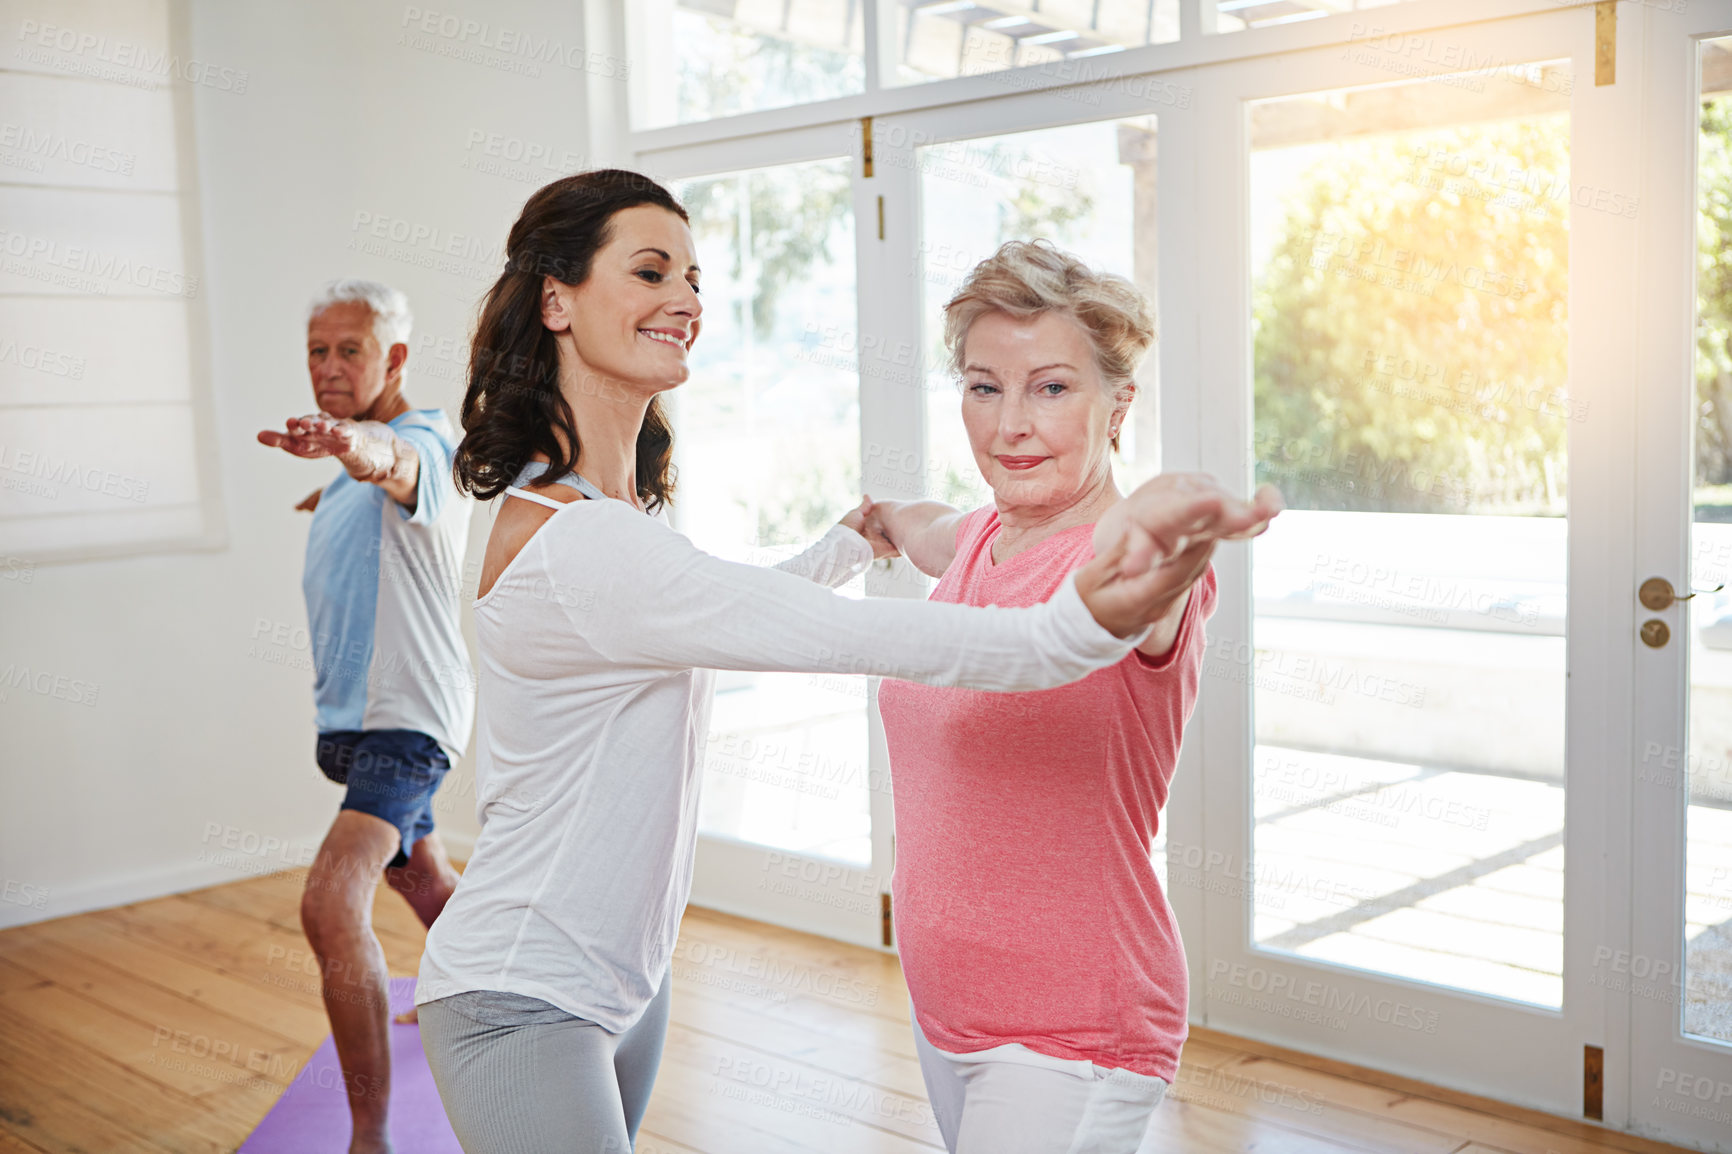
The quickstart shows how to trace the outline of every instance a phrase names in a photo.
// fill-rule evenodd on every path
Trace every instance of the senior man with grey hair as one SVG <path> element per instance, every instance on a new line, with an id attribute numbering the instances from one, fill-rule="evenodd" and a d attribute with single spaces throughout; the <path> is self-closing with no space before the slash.
<path id="1" fill-rule="evenodd" d="M 458 439 L 442 409 L 412 409 L 402 390 L 412 320 L 404 294 L 380 283 L 352 279 L 332 282 L 310 303 L 307 315 L 307 362 L 318 413 L 287 419 L 284 431 L 261 430 L 258 442 L 304 458 L 335 458 L 343 471 L 296 507 L 313 512 L 302 582 L 313 646 L 318 736 L 315 761 L 326 776 L 347 788 L 341 807 L 309 871 L 301 907 L 302 926 L 321 965 L 323 993 L 353 1117 L 350 1154 L 374 1154 L 392 1150 L 388 1129 L 390 1059 L 387 962 L 370 920 L 380 874 L 430 926 L 458 882 L 433 823 L 433 794 L 468 742 L 474 714 L 474 678 L 460 626 L 460 587 L 470 503 L 457 492 L 450 471 Z"/>

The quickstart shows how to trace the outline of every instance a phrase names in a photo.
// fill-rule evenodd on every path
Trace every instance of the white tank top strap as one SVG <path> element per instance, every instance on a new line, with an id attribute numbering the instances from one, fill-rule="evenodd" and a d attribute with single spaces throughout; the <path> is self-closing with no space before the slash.
<path id="1" fill-rule="evenodd" d="M 565 504 L 551 498 L 524 490 L 515 486 L 508 486 L 505 491 L 506 495 L 517 497 L 558 510 Z"/>
<path id="2" fill-rule="evenodd" d="M 606 496 L 599 488 L 573 470 L 555 480 L 543 483 L 566 485 L 575 488 L 586 497 L 593 500 L 606 500 Z M 527 481 L 542 475 L 550 469 L 550 463 L 541 461 L 530 461 L 522 467 L 516 477 L 514 486 L 508 487 L 508 491 L 523 485 Z M 520 490 L 513 495 L 530 496 Z"/>

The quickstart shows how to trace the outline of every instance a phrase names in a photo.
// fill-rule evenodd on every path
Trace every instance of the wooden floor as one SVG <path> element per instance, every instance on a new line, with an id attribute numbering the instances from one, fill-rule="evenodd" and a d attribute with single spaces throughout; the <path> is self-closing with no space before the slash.
<path id="1" fill-rule="evenodd" d="M 0 1152 L 229 1152 L 238 1146 L 329 1032 L 297 914 L 302 873 L 290 872 L 0 933 Z M 693 908 L 686 916 L 674 963 L 673 1023 L 638 1154 L 896 1154 L 942 1150 L 915 1061 L 900 967 L 891 956 Z M 1184 1066 L 1143 1151 L 1195 1154 L 1384 1154 L 1566 1154 L 1610 1150 L 1644 1152 L 1676 1149 L 1196 1029 L 1184 1052 Z M 414 974 L 424 934 L 400 898 L 381 888 L 375 917 L 393 974 Z"/>

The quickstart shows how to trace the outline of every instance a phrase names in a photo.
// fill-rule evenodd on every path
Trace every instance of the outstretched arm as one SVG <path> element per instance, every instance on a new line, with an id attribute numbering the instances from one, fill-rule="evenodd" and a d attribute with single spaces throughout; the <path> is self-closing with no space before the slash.
<path id="1" fill-rule="evenodd" d="M 1285 505 L 1275 485 L 1263 484 L 1247 502 L 1232 497 L 1210 476 L 1196 472 L 1159 475 L 1110 508 L 1095 525 L 1094 543 L 1098 558 L 1078 573 L 1085 573 L 1103 566 L 1119 576 L 1115 592 L 1134 619 L 1153 623 L 1149 633 L 1137 647 L 1146 656 L 1157 658 L 1169 651 L 1179 631 L 1192 586 L 1206 571 L 1219 541 L 1251 538 L 1262 533 Z"/>
<path id="2" fill-rule="evenodd" d="M 1070 577 L 1049 602 L 1030 608 L 981 608 L 899 597 L 850 599 L 787 572 L 724 561 L 697 549 L 686 537 L 610 501 L 585 511 L 581 533 L 555 533 L 543 545 L 563 595 L 555 599 L 574 628 L 599 655 L 620 666 L 655 669 L 702 668 L 877 675 L 1003 692 L 1056 687 L 1123 659 L 1146 632 L 1139 624 L 1113 631 L 1097 620 Z"/>
<path id="3" fill-rule="evenodd" d="M 891 545 L 927 576 L 941 577 L 955 557 L 957 530 L 966 513 L 944 503 L 930 500 L 900 501 L 876 501 L 871 505 L 870 525 L 873 518 Z"/>
<path id="4" fill-rule="evenodd" d="M 1187 488 L 1133 495 L 1097 557 L 1068 576 L 1049 602 L 1029 608 L 976 607 L 903 598 L 845 599 L 785 572 L 727 562 L 698 550 L 687 538 L 614 502 L 598 502 L 584 520 L 582 534 L 557 534 L 542 542 L 563 594 L 555 599 L 573 626 L 606 660 L 639 668 L 699 668 L 869 674 L 997 691 L 1051 688 L 1115 663 L 1146 639 L 1149 625 L 1167 610 L 1176 596 L 1166 564 L 1136 533 L 1171 550 L 1181 539 L 1193 546 L 1224 537 L 1253 535 L 1278 511 L 1278 496 L 1257 505 L 1233 498 L 1208 478 Z"/>
<path id="5" fill-rule="evenodd" d="M 286 420 L 285 431 L 263 430 L 256 435 L 259 442 L 307 459 L 335 457 L 356 481 L 378 484 L 391 497 L 411 513 L 416 509 L 421 457 L 412 443 L 398 435 L 384 422 L 337 418 L 322 412 Z"/>

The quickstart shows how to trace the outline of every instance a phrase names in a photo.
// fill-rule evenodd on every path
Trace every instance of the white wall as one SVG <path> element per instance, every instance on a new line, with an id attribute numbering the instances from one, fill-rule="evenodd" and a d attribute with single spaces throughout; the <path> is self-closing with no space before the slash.
<path id="1" fill-rule="evenodd" d="M 194 101 L 218 456 L 228 544 L 224 550 L 36 567 L 27 580 L 0 582 L 0 668 L 13 661 L 93 681 L 101 688 L 93 708 L 33 693 L 9 693 L 0 715 L 0 927 L 216 884 L 307 861 L 334 815 L 342 792 L 315 768 L 311 670 L 305 646 L 270 644 L 271 632 L 305 630 L 300 575 L 309 517 L 291 507 L 336 470 L 257 445 L 254 433 L 314 407 L 304 362 L 303 303 L 321 282 L 345 274 L 383 279 L 408 293 L 416 318 L 405 392 L 416 407 L 443 406 L 456 424 L 465 342 L 481 294 L 498 271 L 504 238 L 526 195 L 556 175 L 616 159 L 588 155 L 588 110 L 609 103 L 612 64 L 584 65 L 584 5 L 574 0 L 466 0 L 426 32 L 414 16 L 432 6 L 328 0 L 285 5 L 255 0 L 190 0 L 191 56 L 248 73 L 245 93 L 198 88 Z M 437 819 L 456 849 L 474 834 L 472 751 L 451 771 Z M 490 517 L 478 506 L 472 519 L 466 591 L 472 591 Z M 377 240 L 359 213 L 421 231 L 419 242 Z M 489 137 L 500 150 L 535 146 L 553 159 L 529 164 L 486 155 Z M 541 60 L 514 53 L 523 32 Z"/>

